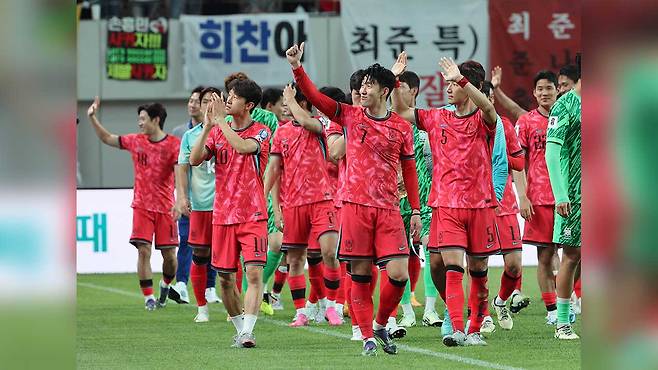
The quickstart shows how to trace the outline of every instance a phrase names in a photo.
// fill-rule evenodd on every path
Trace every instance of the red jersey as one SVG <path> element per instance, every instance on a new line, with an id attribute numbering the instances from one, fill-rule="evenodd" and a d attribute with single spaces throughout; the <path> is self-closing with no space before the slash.
<path id="1" fill-rule="evenodd" d="M 339 199 L 343 202 L 348 202 L 371 207 L 398 210 L 399 206 L 397 183 L 397 170 L 402 160 L 414 160 L 413 132 L 410 123 L 405 120 L 395 113 L 390 112 L 384 117 L 380 118 L 372 117 L 366 112 L 366 108 L 347 105 L 342 103 L 338 105 L 335 122 L 344 127 L 346 146 L 346 167 L 342 191 L 339 195 Z"/>
<path id="2" fill-rule="evenodd" d="M 515 214 L 519 213 L 519 209 L 513 187 L 512 170 L 510 169 L 502 200 L 501 201 L 499 206 L 496 210 L 496 215 L 501 216 Z M 524 150 L 522 149 L 517 137 L 513 124 L 507 117 L 501 117 L 503 124 L 506 142 L 506 148 L 508 157 L 518 157 L 524 155 Z"/>
<path id="3" fill-rule="evenodd" d="M 131 153 L 134 169 L 134 195 L 131 207 L 161 213 L 169 213 L 174 205 L 174 191 L 175 187 L 174 168 L 178 161 L 178 155 L 180 147 L 180 139 L 172 135 L 167 135 L 161 140 L 157 142 L 151 142 L 146 134 L 127 134 L 119 137 L 119 145 L 121 149 L 127 150 Z"/>
<path id="4" fill-rule="evenodd" d="M 548 117 L 542 115 L 536 108 L 518 118 L 517 126 L 518 137 L 520 144 L 525 150 L 528 156 L 527 181 L 527 187 L 526 192 L 528 198 L 533 205 L 554 205 L 555 201 L 545 160 L 546 136 L 548 124 Z"/>
<path id="5" fill-rule="evenodd" d="M 289 121 L 278 128 L 273 140 L 271 154 L 280 156 L 282 164 L 281 189 L 281 197 L 282 207 L 295 207 L 333 199 L 333 194 L 327 169 L 327 150 L 323 135 L 314 133 L 304 128 L 295 121 Z"/>
<path id="6" fill-rule="evenodd" d="M 339 195 L 342 191 L 344 181 L 345 167 L 345 158 L 343 158 L 336 164 L 328 160 L 327 165 L 331 186 L 335 195 L 334 196 L 334 203 L 336 207 L 340 207 Z M 328 142 L 328 138 L 333 135 L 338 135 L 343 136 L 343 129 L 341 126 L 325 117 L 319 117 L 322 124 L 326 142 Z"/>
<path id="7" fill-rule="evenodd" d="M 495 132 L 495 127 L 489 128 L 483 118 L 479 109 L 468 115 L 459 117 L 456 113 L 454 105 L 436 109 L 415 109 L 416 121 L 418 128 L 427 132 L 432 150 L 433 168 L 433 180 L 428 203 L 429 207 L 466 208 L 486 208 L 493 207 L 497 204 L 492 179 L 492 153 L 490 147 L 493 143 Z"/>
<path id="8" fill-rule="evenodd" d="M 269 153 L 269 143 L 270 131 L 266 126 L 253 121 L 248 127 L 235 131 L 242 138 L 256 141 L 259 145 L 259 150 L 249 154 L 240 154 L 229 144 L 219 127 L 213 127 L 206 142 L 206 148 L 210 153 L 206 160 L 215 157 L 216 192 L 213 208 L 213 224 L 220 225 L 227 225 L 245 223 L 267 219 L 267 208 L 264 193 L 263 176 Z"/>

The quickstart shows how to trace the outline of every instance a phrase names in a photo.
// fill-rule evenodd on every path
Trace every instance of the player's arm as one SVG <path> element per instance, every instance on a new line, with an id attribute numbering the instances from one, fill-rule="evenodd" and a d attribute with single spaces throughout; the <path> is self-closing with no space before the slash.
<path id="1" fill-rule="evenodd" d="M 491 82 L 493 86 L 493 90 L 496 103 L 497 102 L 506 110 L 511 114 L 514 120 L 518 120 L 519 117 L 528 112 L 520 106 L 505 94 L 500 87 L 502 80 L 502 70 L 500 66 L 496 66 L 492 71 L 492 75 Z"/>
<path id="2" fill-rule="evenodd" d="M 461 86 L 472 101 L 482 112 L 482 116 L 485 122 L 490 129 L 494 129 L 496 127 L 497 115 L 494 106 L 484 94 L 461 74 L 457 65 L 452 59 L 443 57 L 439 63 L 443 70 L 442 75 L 446 81 L 455 82 Z"/>
<path id="3" fill-rule="evenodd" d="M 286 55 L 288 61 L 292 67 L 295 80 L 302 93 L 306 96 L 310 103 L 327 116 L 331 120 L 340 124 L 336 119 L 339 112 L 340 104 L 320 92 L 310 79 L 304 70 L 301 64 L 301 58 L 303 54 L 304 46 L 303 41 L 299 46 L 295 44 L 287 50 Z"/>
<path id="4" fill-rule="evenodd" d="M 494 189 L 498 200 L 502 200 L 508 175 L 508 165 L 505 134 L 502 120 L 498 120 L 494 141 L 494 146 L 492 156 L 492 177 Z"/>
<path id="5" fill-rule="evenodd" d="M 403 73 L 406 69 L 407 65 L 407 55 L 404 51 L 400 53 L 395 63 L 392 67 L 391 70 L 396 77 L 396 83 L 395 87 L 392 92 L 392 107 L 393 111 L 400 115 L 404 119 L 412 123 L 415 123 L 415 115 L 414 108 L 408 106 L 404 101 L 398 89 L 399 85 L 398 76 Z"/>
<path id="6" fill-rule="evenodd" d="M 258 152 L 260 149 L 260 143 L 255 140 L 250 138 L 244 139 L 236 132 L 234 131 L 226 121 L 226 107 L 223 95 L 221 97 L 215 93 L 212 93 L 212 101 L 210 102 L 209 115 L 213 125 L 217 125 L 226 139 L 230 146 L 240 154 L 248 154 Z"/>
<path id="7" fill-rule="evenodd" d="M 110 146 L 117 148 L 121 148 L 119 136 L 111 133 L 106 129 L 102 125 L 98 119 L 96 115 L 100 105 L 100 101 L 98 96 L 96 96 L 94 101 L 88 109 L 87 113 L 90 121 L 94 129 L 96 134 L 103 143 Z"/>
<path id="8" fill-rule="evenodd" d="M 516 188 L 519 199 L 519 203 L 520 213 L 523 218 L 528 221 L 531 221 L 532 217 L 534 214 L 534 208 L 532 204 L 527 196 L 527 185 L 526 174 L 525 169 L 520 171 L 512 171 L 513 180 Z"/>
<path id="9" fill-rule="evenodd" d="M 289 84 L 285 86 L 283 93 L 284 99 L 286 104 L 290 110 L 294 119 L 299 123 L 307 130 L 317 134 L 322 134 L 322 126 L 321 122 L 317 119 L 313 118 L 308 111 L 304 110 L 295 99 L 296 90 Z"/>
<path id="10" fill-rule="evenodd" d="M 552 108 L 548 127 L 546 145 L 545 158 L 556 205 L 556 212 L 563 217 L 567 217 L 570 212 L 571 206 L 567 190 L 567 177 L 562 173 L 561 158 L 560 154 L 562 147 L 566 128 L 568 125 L 569 115 L 563 105 L 558 102 Z"/>
<path id="11" fill-rule="evenodd" d="M 204 125 L 201 133 L 198 137 L 194 144 L 190 153 L 189 162 L 191 166 L 197 166 L 210 157 L 211 153 L 206 146 L 210 131 L 211 131 L 213 127 L 207 113 L 204 119 Z"/>
<path id="12" fill-rule="evenodd" d="M 327 143 L 329 151 L 329 155 L 334 161 L 338 161 L 344 157 L 346 153 L 346 149 L 345 140 L 343 135 L 334 134 L 327 137 Z"/>
<path id="13" fill-rule="evenodd" d="M 189 159 L 190 155 L 189 140 L 189 136 L 186 131 L 182 138 L 178 158 L 178 164 L 175 168 L 176 200 L 176 211 L 181 214 L 189 216 L 191 208 L 190 201 L 188 197 L 189 189 L 189 174 L 190 168 Z"/>
<path id="14" fill-rule="evenodd" d="M 275 184 L 280 180 L 281 172 L 281 166 L 282 164 L 281 159 L 281 155 L 278 153 L 270 153 L 269 162 L 266 170 L 264 182 L 264 195 L 267 197 L 273 189 Z"/>
<path id="15" fill-rule="evenodd" d="M 412 210 L 411 226 L 410 230 L 412 235 L 418 235 L 422 228 L 422 222 L 420 218 L 420 203 L 418 177 L 416 167 L 416 162 L 412 154 L 411 156 L 401 158 L 402 176 L 405 188 L 407 192 L 407 198 Z"/>

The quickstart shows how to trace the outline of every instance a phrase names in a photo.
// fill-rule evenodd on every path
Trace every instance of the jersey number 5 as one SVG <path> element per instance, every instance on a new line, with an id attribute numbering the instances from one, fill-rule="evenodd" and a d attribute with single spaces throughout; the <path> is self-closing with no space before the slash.
<path id="1" fill-rule="evenodd" d="M 441 132 L 441 138 L 442 136 L 440 143 L 442 144 L 446 144 L 448 139 L 446 134 L 446 130 L 444 129 L 442 129 Z"/>

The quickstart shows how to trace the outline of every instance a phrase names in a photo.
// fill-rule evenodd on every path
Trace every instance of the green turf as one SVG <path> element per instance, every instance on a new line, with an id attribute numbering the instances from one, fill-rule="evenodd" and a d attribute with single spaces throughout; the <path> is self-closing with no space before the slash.
<path id="1" fill-rule="evenodd" d="M 397 341 L 401 348 L 397 356 L 390 356 L 380 351 L 378 357 L 360 357 L 361 343 L 347 340 L 352 332 L 348 324 L 338 328 L 312 324 L 309 328 L 290 328 L 283 326 L 292 318 L 293 310 L 288 287 L 284 288 L 284 311 L 276 311 L 274 317 L 260 318 L 256 325 L 257 348 L 253 349 L 230 349 L 231 339 L 235 332 L 232 324 L 226 321 L 226 314 L 221 304 L 211 305 L 211 323 L 194 324 L 195 305 L 178 305 L 170 300 L 166 308 L 152 312 L 145 312 L 135 274 L 77 275 L 77 367 L 82 368 L 234 369 L 363 368 L 481 368 L 494 365 L 503 367 L 568 369 L 580 367 L 580 342 L 559 342 L 553 338 L 554 329 L 544 324 L 545 309 L 542 304 L 535 279 L 536 271 L 533 267 L 524 270 L 524 292 L 532 298 L 532 305 L 514 317 L 514 329 L 510 332 L 498 330 L 488 337 L 488 347 L 469 347 L 447 348 L 440 342 L 439 329 L 419 326 L 409 329 L 407 337 Z M 493 268 L 489 271 L 490 283 L 490 298 L 494 297 L 499 285 L 501 269 Z M 418 299 L 423 302 L 422 278 L 415 292 Z M 417 323 L 422 323 L 422 307 L 416 309 Z M 436 309 L 443 315 L 443 305 L 440 299 Z M 486 361 L 486 364 L 476 364 L 472 360 Z M 574 328 L 580 333 L 580 320 Z"/>

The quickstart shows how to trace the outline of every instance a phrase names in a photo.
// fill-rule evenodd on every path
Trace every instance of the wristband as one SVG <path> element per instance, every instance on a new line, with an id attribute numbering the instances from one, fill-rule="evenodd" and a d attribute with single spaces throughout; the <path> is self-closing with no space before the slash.
<path id="1" fill-rule="evenodd" d="M 461 79 L 457 81 L 457 83 L 460 87 L 464 88 L 469 82 L 467 78 L 466 77 L 462 77 Z"/>

